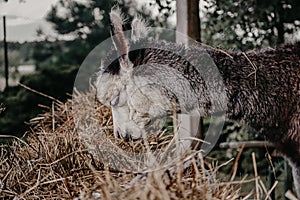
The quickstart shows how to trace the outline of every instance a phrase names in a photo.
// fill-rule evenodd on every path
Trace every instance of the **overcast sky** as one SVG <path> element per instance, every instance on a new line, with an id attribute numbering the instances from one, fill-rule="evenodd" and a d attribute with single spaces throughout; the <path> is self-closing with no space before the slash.
<path id="1" fill-rule="evenodd" d="M 37 40 L 36 31 L 38 28 L 42 28 L 47 35 L 55 32 L 51 27 L 50 23 L 46 22 L 45 18 L 46 14 L 50 11 L 52 5 L 59 1 L 57 0 L 9 0 L 6 3 L 4 0 L 0 0 L 0 41 L 3 40 L 3 21 L 2 19 L 3 15 L 7 16 L 6 22 L 7 28 L 7 41 L 18 41 L 20 42 Z M 138 0 L 137 3 L 142 4 L 146 3 L 150 0 Z M 84 0 L 76 0 L 79 1 L 86 1 Z"/>
<path id="2" fill-rule="evenodd" d="M 8 2 L 4 2 L 4 0 L 0 0 L 0 17 L 1 15 L 0 24 L 0 40 L 3 40 L 3 21 L 2 16 L 5 15 L 7 16 L 6 22 L 7 26 L 7 41 L 18 41 L 22 42 L 27 41 L 32 41 L 37 39 L 36 31 L 40 26 L 47 33 L 52 32 L 51 24 L 47 23 L 44 18 L 48 12 L 51 8 L 51 5 L 55 4 L 59 0 L 27 0 L 23 1 L 17 0 L 8 0 Z"/>

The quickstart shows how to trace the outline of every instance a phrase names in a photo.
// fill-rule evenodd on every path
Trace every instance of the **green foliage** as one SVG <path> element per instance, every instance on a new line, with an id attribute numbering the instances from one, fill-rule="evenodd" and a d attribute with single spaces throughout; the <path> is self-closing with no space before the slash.
<path id="1" fill-rule="evenodd" d="M 230 1 L 224 0 L 200 0 L 200 4 L 204 6 L 201 12 L 201 42 L 214 46 L 220 46 L 226 48 L 235 48 L 244 51 L 246 50 L 264 46 L 274 46 L 285 42 L 294 40 L 295 34 L 300 31 L 300 0 L 266 0 L 262 1 L 250 0 L 234 0 Z M 158 7 L 158 22 L 162 24 L 166 23 L 171 16 L 176 12 L 174 4 L 177 1 L 173 0 L 151 0 L 150 6 L 154 8 Z"/>
<path id="2" fill-rule="evenodd" d="M 285 1 L 281 0 L 268 0 L 264 1 L 248 0 L 235 0 L 231 1 L 221 0 L 205 0 L 205 4 L 204 17 L 202 22 L 203 38 L 203 42 L 209 44 L 216 46 L 221 46 L 229 48 L 236 48 L 241 50 L 252 49 L 256 47 L 267 46 L 272 46 L 283 43 L 287 39 L 291 39 L 293 33 L 300 30 L 300 15 L 299 11 L 300 7 L 300 2 L 297 0 L 289 0 Z"/>
<path id="3" fill-rule="evenodd" d="M 88 54 L 93 48 L 104 40 L 110 37 L 110 22 L 108 14 L 113 6 L 118 5 L 123 13 L 128 13 L 128 21 L 130 21 L 136 14 L 148 19 L 151 26 L 155 20 L 151 20 L 150 14 L 151 12 L 144 6 L 137 8 L 134 1 L 126 0 L 119 0 L 121 1 L 111 0 L 106 1 L 98 0 L 89 0 L 84 2 L 68 0 L 64 1 L 61 0 L 51 9 L 46 18 L 51 24 L 52 22 L 54 29 L 58 32 L 59 37 L 68 38 L 68 41 L 58 41 L 58 39 L 46 37 L 46 41 L 36 45 L 35 59 L 38 60 L 41 67 L 46 66 L 49 64 L 56 65 L 65 64 L 76 65 L 80 65 Z M 125 24 L 125 28 L 130 29 L 129 24 Z M 56 42 L 49 42 L 54 39 Z"/>
<path id="4" fill-rule="evenodd" d="M 34 103 L 36 98 L 29 93 L 23 93 L 26 91 L 19 89 L 21 88 L 9 88 L 11 89 L 0 94 L 0 100 L 4 105 L 7 109 L 1 113 L 0 116 L 0 128 L 1 134 L 3 134 L 18 135 L 18 136 L 22 135 L 24 130 L 25 130 L 25 126 L 24 121 L 28 120 L 28 116 L 33 117 L 33 115 L 37 114 L 39 113 L 34 113 L 33 114 L 34 110 L 30 110 L 33 108 L 32 104 Z"/>
<path id="5" fill-rule="evenodd" d="M 43 108 L 37 106 L 40 105 L 51 106 L 51 100 L 40 95 L 30 92 L 23 88 L 18 86 L 19 87 L 11 87 L 7 90 L 0 94 L 0 100 L 4 105 L 6 109 L 0 114 L 0 134 L 6 134 L 22 136 L 27 128 L 25 122 L 43 112 Z M 60 68 L 53 66 L 48 67 L 36 72 L 35 74 L 27 75 L 23 77 L 20 82 L 31 88 L 48 95 L 52 96 L 57 99 L 63 101 L 67 99 L 67 93 L 72 93 L 73 84 L 78 68 L 73 66 L 60 66 Z"/>
<path id="6" fill-rule="evenodd" d="M 31 59 L 33 52 L 33 48 L 35 44 L 35 42 L 26 42 L 22 44 L 18 42 L 8 42 L 8 50 L 9 54 L 8 55 L 9 61 L 9 65 L 12 66 L 17 66 L 21 64 L 32 64 L 35 62 Z M 4 56 L 1 55 L 0 58 L 0 66 L 5 66 L 4 65 Z M 0 43 L 0 51 L 1 53 L 4 52 L 4 46 L 2 40 Z M 3 68 L 1 67 L 0 69 L 3 70 Z"/>
<path id="7" fill-rule="evenodd" d="M 173 28 L 175 27 L 171 27 L 169 23 L 168 24 L 168 19 L 174 15 L 176 11 L 175 2 L 175 0 L 151 0 L 149 4 L 149 6 L 153 9 L 157 8 L 158 13 L 155 18 L 155 26 L 160 26 L 166 28 Z"/>
<path id="8" fill-rule="evenodd" d="M 66 93 L 71 93 L 73 88 L 73 84 L 77 73 L 78 67 L 75 66 L 63 65 L 59 67 L 55 66 L 49 66 L 46 68 L 44 68 L 37 72 L 37 73 L 25 76 L 21 79 L 21 82 L 25 85 L 35 89 L 36 90 L 45 94 L 46 94 L 63 101 L 67 98 Z"/>

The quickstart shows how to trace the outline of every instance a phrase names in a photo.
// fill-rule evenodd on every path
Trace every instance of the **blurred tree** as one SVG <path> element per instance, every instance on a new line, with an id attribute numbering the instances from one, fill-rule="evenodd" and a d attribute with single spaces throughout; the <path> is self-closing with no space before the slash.
<path id="1" fill-rule="evenodd" d="M 155 13 L 155 18 L 154 25 L 157 27 L 171 28 L 175 28 L 176 27 L 172 26 L 168 20 L 172 17 L 173 17 L 176 12 L 176 5 L 175 7 L 176 0 L 150 0 L 149 5 L 153 11 L 158 13 L 156 15 Z"/>
<path id="2" fill-rule="evenodd" d="M 234 0 L 230 1 L 222 0 L 205 0 L 206 3 L 203 11 L 205 16 L 202 21 L 203 23 L 203 42 L 216 46 L 217 45 L 224 46 L 228 48 L 237 48 L 244 51 L 244 50 L 262 46 L 272 46 L 283 43 L 294 33 L 300 30 L 300 0 L 266 0 L 262 1 L 250 0 Z"/>
<path id="3" fill-rule="evenodd" d="M 236 48 L 245 51 L 245 50 L 263 46 L 272 46 L 286 42 L 295 40 L 296 35 L 300 30 L 300 0 L 266 0 L 262 1 L 252 0 L 234 0 L 230 1 L 222 0 L 204 0 L 200 3 L 204 6 L 201 11 L 201 41 L 212 46 L 221 46 L 227 48 Z M 167 22 L 169 18 L 171 18 L 175 11 L 175 7 L 174 4 L 177 0 L 151 0 L 150 6 L 154 7 L 158 7 L 158 16 L 162 19 L 161 22 Z"/>
<path id="4" fill-rule="evenodd" d="M 56 42 L 48 42 L 52 38 L 46 36 L 40 28 L 37 33 L 43 38 L 45 38 L 45 45 L 42 52 L 40 47 L 36 48 L 37 50 L 35 57 L 40 63 L 43 62 L 46 66 L 50 63 L 44 61 L 49 61 L 53 64 L 65 64 L 80 65 L 83 60 L 94 47 L 110 36 L 110 23 L 108 14 L 114 5 L 118 5 L 122 11 L 129 15 L 129 21 L 136 14 L 148 19 L 149 23 L 153 25 L 154 21 L 150 18 L 151 11 L 144 6 L 138 8 L 135 1 L 127 0 L 106 0 L 108 1 L 98 0 L 77 1 L 69 0 L 60 0 L 51 10 L 45 19 L 50 22 L 58 34 L 58 38 L 66 39 L 68 41 L 58 43 Z M 125 27 L 128 29 L 131 27 Z"/>
<path id="5" fill-rule="evenodd" d="M 4 105 L 6 109 L 0 114 L 0 134 L 7 134 L 21 136 L 27 128 L 25 122 L 41 113 L 42 113 L 42 108 L 37 105 L 51 106 L 51 100 L 34 93 L 28 91 L 20 86 L 15 87 L 10 87 L 10 89 L 0 93 L 0 102 Z M 22 77 L 20 81 L 27 86 L 45 94 L 52 96 L 60 100 L 66 99 L 66 92 L 71 92 L 73 85 L 73 80 L 77 73 L 77 67 L 72 66 L 62 65 L 59 70 L 52 66 L 40 70 L 33 74 L 27 75 Z"/>
<path id="6" fill-rule="evenodd" d="M 0 115 L 1 113 L 1 112 L 5 110 L 5 108 L 1 102 L 0 107 Z"/>

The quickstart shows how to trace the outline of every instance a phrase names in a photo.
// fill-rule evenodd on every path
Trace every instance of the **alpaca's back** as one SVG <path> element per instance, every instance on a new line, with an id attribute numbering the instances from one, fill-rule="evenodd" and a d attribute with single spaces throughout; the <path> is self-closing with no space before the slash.
<path id="1" fill-rule="evenodd" d="M 300 42 L 294 44 L 290 44 L 273 49 L 268 49 L 256 52 L 252 51 L 245 53 L 228 53 L 233 56 L 231 58 L 218 51 L 210 51 L 209 53 L 218 67 L 226 85 L 229 102 L 228 117 L 232 119 L 245 121 L 249 125 L 257 129 L 262 128 L 266 129 L 279 127 L 286 128 L 294 113 L 299 112 L 300 98 Z"/>
<path id="2" fill-rule="evenodd" d="M 207 95 L 205 89 L 206 86 L 202 77 L 201 72 L 179 55 L 181 51 L 186 51 L 197 56 L 201 59 L 201 56 L 207 53 L 209 54 L 218 68 L 224 82 L 229 102 L 228 107 L 227 114 L 230 119 L 242 121 L 253 127 L 258 129 L 263 128 L 265 129 L 278 127 L 287 128 L 287 122 L 289 122 L 294 113 L 299 112 L 300 102 L 300 42 L 281 46 L 275 49 L 267 49 L 259 51 L 250 51 L 246 53 L 226 52 L 222 50 L 201 47 L 191 47 L 185 50 L 182 45 L 165 43 L 161 44 L 152 44 L 152 48 L 141 49 L 130 52 L 129 57 L 135 66 L 146 65 L 150 63 L 166 65 L 177 70 L 179 74 L 183 74 L 187 78 L 194 89 L 200 96 Z"/>

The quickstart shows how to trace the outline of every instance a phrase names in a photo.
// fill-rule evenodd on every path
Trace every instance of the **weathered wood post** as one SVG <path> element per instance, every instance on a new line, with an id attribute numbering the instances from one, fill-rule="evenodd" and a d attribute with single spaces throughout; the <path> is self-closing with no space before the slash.
<path id="1" fill-rule="evenodd" d="M 186 46 L 191 45 L 190 40 L 186 36 L 190 38 L 199 42 L 201 41 L 201 38 L 199 8 L 200 0 L 176 0 L 176 9 L 177 21 L 176 28 L 177 32 L 176 33 L 176 42 L 179 43 L 185 44 Z M 203 118 L 198 116 L 193 116 L 185 114 L 179 114 L 178 118 L 180 125 L 178 132 L 180 133 L 182 138 L 191 136 L 199 138 L 203 138 Z M 193 134 L 196 133 L 196 135 Z M 186 141 L 183 142 L 186 143 Z"/>
<path id="2" fill-rule="evenodd" d="M 8 87 L 8 78 L 9 74 L 8 69 L 8 52 L 7 48 L 6 33 L 6 17 L 4 14 L 3 19 L 3 32 L 4 38 L 3 36 L 4 50 L 4 56 L 5 72 L 5 88 L 7 91 Z M 9 0 L 5 0 L 6 3 Z"/>
<path id="3" fill-rule="evenodd" d="M 200 10 L 199 7 L 200 1 L 198 0 L 177 0 L 176 3 L 176 11 L 177 19 L 176 30 L 184 35 L 186 35 L 195 40 L 199 42 L 201 41 L 201 37 L 200 18 L 199 14 Z M 188 42 L 189 42 L 186 37 L 182 37 L 182 35 L 180 34 L 176 34 L 176 42 L 179 43 L 183 43 L 189 46 Z"/>

